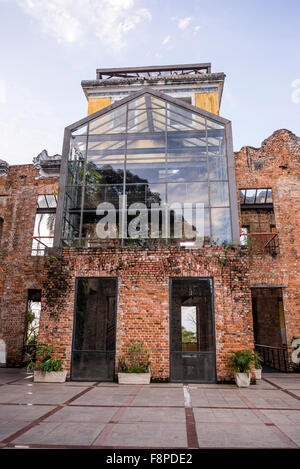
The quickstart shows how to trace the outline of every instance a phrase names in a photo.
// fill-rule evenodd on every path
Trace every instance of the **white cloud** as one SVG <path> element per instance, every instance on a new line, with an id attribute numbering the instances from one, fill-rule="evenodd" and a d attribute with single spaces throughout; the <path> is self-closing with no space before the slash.
<path id="1" fill-rule="evenodd" d="M 169 35 L 167 36 L 166 36 L 162 42 L 163 45 L 165 45 L 169 43 L 171 39 L 171 36 Z"/>
<path id="2" fill-rule="evenodd" d="M 192 19 L 191 17 L 185 17 L 187 18 L 180 19 L 178 20 L 178 24 L 177 24 L 179 29 L 183 30 L 187 28 Z"/>
<path id="3" fill-rule="evenodd" d="M 7 100 L 7 96 L 6 83 L 3 79 L 0 79 L 0 104 L 6 104 Z"/>
<path id="4" fill-rule="evenodd" d="M 125 45 L 124 36 L 144 21 L 150 22 L 152 18 L 151 12 L 146 8 L 141 8 L 136 10 L 135 0 L 23 0 L 15 0 L 19 6 L 29 15 L 41 24 L 44 32 L 51 35 L 60 43 L 76 43 L 81 41 L 86 37 L 92 34 L 107 44 L 113 49 L 120 49 Z"/>

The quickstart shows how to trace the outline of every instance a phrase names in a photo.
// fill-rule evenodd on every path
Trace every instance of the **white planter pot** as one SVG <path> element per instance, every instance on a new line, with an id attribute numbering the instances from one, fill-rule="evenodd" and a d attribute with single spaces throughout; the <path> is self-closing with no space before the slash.
<path id="1" fill-rule="evenodd" d="M 150 384 L 150 377 L 151 377 L 150 373 L 118 373 L 118 380 L 119 384 Z"/>
<path id="2" fill-rule="evenodd" d="M 255 369 L 254 371 L 255 379 L 257 380 L 261 380 L 262 378 L 262 369 Z"/>
<path id="3" fill-rule="evenodd" d="M 238 387 L 247 387 L 251 384 L 250 383 L 251 376 L 246 373 L 235 373 L 235 380 Z"/>
<path id="4" fill-rule="evenodd" d="M 59 371 L 47 372 L 38 370 L 34 370 L 34 382 L 61 383 L 66 381 L 67 371 Z"/>

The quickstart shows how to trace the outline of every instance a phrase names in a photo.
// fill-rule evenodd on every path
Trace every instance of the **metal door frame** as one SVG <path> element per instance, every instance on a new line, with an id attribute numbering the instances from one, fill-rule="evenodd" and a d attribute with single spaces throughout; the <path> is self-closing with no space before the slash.
<path id="1" fill-rule="evenodd" d="M 110 380 L 105 380 L 101 379 L 100 381 L 114 382 L 115 376 L 115 371 L 116 363 L 115 365 L 116 353 L 116 347 L 117 325 L 117 321 L 118 299 L 119 301 L 118 294 L 118 277 L 108 276 L 93 276 L 89 277 L 81 276 L 75 278 L 74 302 L 73 315 L 73 328 L 72 335 L 71 352 L 70 375 L 70 381 L 89 381 L 89 380 L 83 378 L 81 379 L 72 379 L 73 359 L 73 345 L 75 341 L 76 325 L 77 300 L 78 288 L 78 283 L 81 278 L 88 279 L 108 279 L 115 280 L 116 284 L 116 292 L 115 313 L 114 317 L 115 321 L 114 342 L 115 345 L 113 353 L 113 357 L 114 369 L 113 378 Z M 90 381 L 94 381 L 98 381 L 97 380 L 94 379 Z"/>
<path id="2" fill-rule="evenodd" d="M 188 352 L 190 353 L 194 353 L 195 355 L 214 354 L 214 383 L 218 382 L 217 381 L 217 373 L 216 350 L 216 339 L 215 316 L 214 293 L 214 277 L 169 277 L 169 370 L 170 382 L 184 382 L 180 380 L 173 380 L 172 377 L 173 370 L 172 369 L 172 353 L 177 353 L 171 350 L 172 342 L 172 321 L 173 317 L 172 310 L 172 296 L 173 280 L 205 280 L 210 282 L 211 290 L 211 310 L 212 318 L 213 340 L 214 352 Z M 195 380 L 183 381 L 186 382 L 191 382 L 203 384 L 214 384 L 211 382 Z"/>

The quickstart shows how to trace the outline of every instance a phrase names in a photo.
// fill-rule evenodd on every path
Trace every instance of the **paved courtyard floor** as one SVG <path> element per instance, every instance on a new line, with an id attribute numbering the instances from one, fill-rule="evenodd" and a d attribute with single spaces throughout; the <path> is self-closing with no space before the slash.
<path id="1" fill-rule="evenodd" d="M 129 386 L 112 383 L 90 382 L 68 382 L 61 384 L 33 383 L 32 375 L 18 369 L 0 368 L 0 448 L 35 448 L 217 448 L 300 448 L 300 374 L 266 373 L 258 384 L 242 390 L 233 385 L 159 384 Z"/>

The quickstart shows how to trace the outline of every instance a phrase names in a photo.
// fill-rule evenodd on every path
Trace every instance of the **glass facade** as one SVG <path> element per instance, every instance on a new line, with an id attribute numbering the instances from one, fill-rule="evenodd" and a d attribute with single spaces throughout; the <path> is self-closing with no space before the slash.
<path id="1" fill-rule="evenodd" d="M 191 225 L 194 231 L 198 231 L 195 211 L 198 203 L 202 209 L 204 224 L 204 242 L 220 244 L 232 242 L 232 236 L 226 146 L 225 125 L 204 115 L 145 92 L 141 96 L 133 98 L 96 118 L 90 116 L 75 130 L 71 131 L 62 222 L 62 246 L 97 246 L 101 241 L 97 235 L 97 224 L 105 214 L 99 214 L 97 207 L 104 202 L 111 204 L 116 208 L 114 238 L 125 244 L 130 237 L 126 228 L 121 231 L 120 225 L 125 216 L 120 214 L 134 203 L 144 204 L 139 213 L 145 210 L 144 219 L 148 221 L 146 231 L 140 230 L 139 240 L 163 237 L 163 242 L 172 242 L 173 229 L 161 230 L 162 216 L 161 207 L 167 208 L 170 220 L 179 215 L 183 224 Z M 151 235 L 150 207 L 158 212 L 159 228 L 155 236 Z M 176 209 L 172 210 L 171 204 L 191 204 L 189 219 Z M 134 219 L 129 210 L 126 216 L 128 224 Z M 189 239 L 190 235 L 186 235 L 183 229 L 182 239 Z"/>

